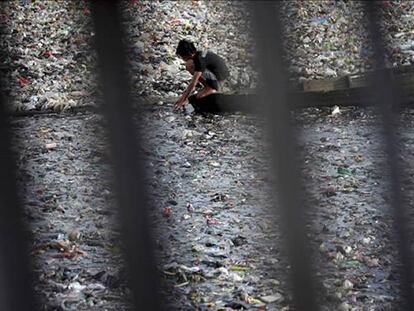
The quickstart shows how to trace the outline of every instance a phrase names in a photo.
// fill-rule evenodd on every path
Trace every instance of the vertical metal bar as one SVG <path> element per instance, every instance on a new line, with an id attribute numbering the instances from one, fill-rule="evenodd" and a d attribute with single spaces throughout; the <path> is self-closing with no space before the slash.
<path id="1" fill-rule="evenodd" d="M 33 285 L 29 259 L 28 232 L 25 228 L 22 218 L 21 207 L 18 203 L 15 170 L 15 163 L 12 156 L 11 145 L 11 140 L 8 121 L 6 113 L 4 96 L 0 96 L 0 205 L 0 289 L 1 293 L 0 310 L 9 310 L 22 311 L 37 310 L 38 306 L 35 302 L 31 286 Z"/>
<path id="2" fill-rule="evenodd" d="M 0 76 L 0 189 L 0 293 L 0 310 L 13 310 L 20 311 L 39 310 L 39 305 L 35 299 L 32 286 L 33 284 L 33 272 L 29 258 L 29 233 L 23 221 L 22 207 L 19 203 L 16 179 L 16 165 L 11 148 L 12 142 L 9 126 L 10 126 L 6 109 L 6 99 L 3 86 L 4 80 Z M 0 29 L 0 39 L 3 39 L 4 29 Z"/>
<path id="3" fill-rule="evenodd" d="M 279 5 L 271 1 L 256 1 L 250 3 L 250 9 L 253 19 L 253 34 L 256 41 L 259 65 L 261 70 L 261 85 L 260 104 L 264 106 L 265 115 L 269 123 L 269 133 L 272 137 L 272 156 L 275 161 L 274 170 L 278 180 L 278 190 L 282 213 L 282 220 L 287 238 L 285 242 L 291 265 L 291 278 L 293 289 L 295 310 L 313 311 L 318 309 L 315 297 L 315 291 L 309 259 L 310 254 L 305 230 L 306 226 L 304 220 L 305 208 L 305 202 L 301 185 L 300 174 L 295 155 L 295 139 L 290 126 L 290 114 L 287 99 L 287 80 L 284 67 L 281 28 L 279 17 Z"/>
<path id="4" fill-rule="evenodd" d="M 412 264 L 413 259 L 409 235 L 409 220 L 407 206 L 407 198 L 405 194 L 401 189 L 401 182 L 402 170 L 398 156 L 398 150 L 396 146 L 398 139 L 396 132 L 397 128 L 396 124 L 397 122 L 396 116 L 393 112 L 392 106 L 401 105 L 401 99 L 394 83 L 386 71 L 372 76 L 372 94 L 368 94 L 376 104 L 378 104 L 381 112 L 383 127 L 383 136 L 390 173 L 391 206 L 393 210 L 394 224 L 402 268 L 401 275 L 401 287 L 406 303 L 405 310 L 412 310 L 414 307 L 414 297 L 413 293 L 414 277 Z M 381 29 L 381 18 L 379 8 L 379 3 L 376 1 L 365 1 L 365 10 L 368 17 L 368 29 L 371 37 L 374 53 L 375 69 L 385 69 L 385 57 L 384 42 Z"/>
<path id="5" fill-rule="evenodd" d="M 132 103 L 126 71 L 126 58 L 122 41 L 123 35 L 120 18 L 119 1 L 103 0 L 99 1 L 90 1 L 92 15 L 96 34 L 95 41 L 99 65 L 101 85 L 104 97 L 104 110 L 109 126 L 109 136 L 115 168 L 115 177 L 123 232 L 125 252 L 132 290 L 134 295 L 134 302 L 136 310 L 161 310 L 156 266 L 155 261 L 153 240 L 151 238 L 151 230 L 148 217 L 147 196 L 145 189 L 143 157 L 138 148 L 139 144 L 136 134 L 137 130 L 134 126 L 133 119 Z"/>

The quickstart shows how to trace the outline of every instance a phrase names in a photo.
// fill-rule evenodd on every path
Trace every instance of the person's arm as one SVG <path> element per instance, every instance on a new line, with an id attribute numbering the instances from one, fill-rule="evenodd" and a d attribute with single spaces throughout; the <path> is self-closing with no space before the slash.
<path id="1" fill-rule="evenodd" d="M 195 71 L 193 75 L 192 79 L 190 83 L 184 92 L 175 104 L 175 109 L 178 109 L 184 106 L 186 101 L 188 100 L 188 98 L 196 86 L 199 81 L 200 77 L 201 77 L 202 73 L 201 71 Z"/>

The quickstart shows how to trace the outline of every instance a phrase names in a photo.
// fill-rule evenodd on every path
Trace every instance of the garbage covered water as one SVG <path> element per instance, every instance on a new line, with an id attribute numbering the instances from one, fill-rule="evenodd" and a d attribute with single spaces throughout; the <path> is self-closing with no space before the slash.
<path id="1" fill-rule="evenodd" d="M 127 304 L 128 292 L 122 279 L 122 261 L 118 244 L 119 236 L 115 219 L 116 212 L 112 200 L 110 169 L 104 160 L 107 153 L 101 129 L 98 125 L 101 118 L 93 115 L 78 115 L 67 116 L 50 115 L 42 117 L 20 118 L 13 119 L 13 129 L 16 136 L 14 145 L 18 160 L 18 178 L 21 198 L 27 222 L 32 231 L 31 256 L 35 261 L 36 278 L 34 287 L 41 300 L 45 310 L 123 310 Z"/>
<path id="2" fill-rule="evenodd" d="M 148 177 L 147 185 L 152 203 L 151 220 L 156 230 L 158 269 L 164 280 L 162 294 L 170 310 L 294 310 L 288 279 L 290 267 L 285 255 L 275 186 L 260 117 L 241 114 L 210 116 L 173 113 L 170 98 L 178 97 L 191 78 L 175 55 L 176 43 L 183 37 L 194 41 L 198 47 L 210 49 L 225 57 L 232 74 L 224 86 L 225 91 L 235 92 L 256 87 L 258 82 L 254 59 L 254 43 L 249 33 L 249 16 L 243 2 L 220 1 L 126 1 L 122 3 L 123 20 L 128 35 L 126 42 L 133 97 L 138 96 L 150 103 L 138 108 L 143 122 L 136 120 L 145 133 L 144 153 L 147 159 Z M 36 269 L 35 289 L 44 310 L 131 310 L 131 296 L 123 263 L 117 213 L 111 178 L 110 153 L 105 139 L 106 123 L 99 114 L 86 113 L 50 114 L 12 119 L 19 182 L 26 220 L 32 232 L 31 253 Z M 400 308 L 402 299 L 398 284 L 401 276 L 393 228 L 387 164 L 381 137 L 381 127 L 373 110 L 336 107 L 332 109 L 306 109 L 292 114 L 300 140 L 297 151 L 302 169 L 309 209 L 306 213 L 319 302 L 324 310 L 387 310 Z M 98 104 L 95 73 L 96 55 L 93 49 L 94 34 L 87 2 L 58 1 L 9 1 L 1 3 L 3 35 L 0 71 L 5 80 L 3 87 L 12 110 L 62 110 Z M 360 1 L 286 1 L 281 5 L 291 81 L 326 78 L 367 71 L 372 67 L 371 51 L 364 27 L 367 21 Z M 413 33 L 414 1 L 383 1 L 380 6 L 385 18 L 383 33 L 387 42 L 387 66 L 410 65 L 413 61 Z M 401 114 L 398 147 L 400 163 L 404 169 L 402 192 L 411 199 L 412 191 L 413 110 L 407 109 Z"/>
<path id="3" fill-rule="evenodd" d="M 94 97 L 98 92 L 96 82 L 96 54 L 93 46 L 95 35 L 91 18 L 91 13 L 86 1 L 19 1 L 15 0 L 0 2 L 2 13 L 0 17 L 3 33 L 1 62 L 5 65 L 0 67 L 5 82 L 3 87 L 10 99 L 9 106 L 11 110 L 41 110 L 50 109 L 58 111 L 79 107 L 96 105 Z M 153 97 L 180 96 L 191 77 L 184 69 L 183 63 L 174 53 L 179 40 L 185 38 L 195 42 L 197 48 L 212 50 L 224 58 L 230 70 L 230 77 L 223 85 L 223 91 L 238 92 L 256 88 L 258 84 L 257 64 L 254 58 L 255 44 L 250 32 L 250 16 L 245 1 L 134 1 L 122 1 L 122 21 L 126 31 L 125 44 L 127 51 L 132 90 L 135 95 Z M 290 79 L 294 82 L 305 80 L 328 78 L 364 72 L 372 69 L 372 51 L 365 28 L 367 19 L 363 11 L 363 1 L 282 1 L 281 16 L 284 27 L 284 43 L 287 53 Z M 413 61 L 414 33 L 411 28 L 414 17 L 414 1 L 382 1 L 380 7 L 384 17 L 382 33 L 387 44 L 386 55 L 387 66 L 411 65 Z"/>
<path id="4" fill-rule="evenodd" d="M 292 310 L 292 298 L 287 280 L 290 267 L 283 250 L 283 241 L 277 209 L 273 207 L 277 192 L 273 187 L 262 129 L 263 121 L 258 117 L 239 114 L 202 116 L 172 113 L 172 103 L 160 103 L 143 106 L 144 121 L 138 125 L 147 129 L 144 150 L 147 159 L 148 183 L 152 205 L 151 220 L 156 229 L 158 268 L 164 279 L 163 294 L 168 303 L 168 310 Z M 122 262 L 121 248 L 108 162 L 110 158 L 103 138 L 105 123 L 100 116 L 90 113 L 71 115 L 51 115 L 13 119 L 12 123 L 19 147 L 19 174 L 26 217 L 33 233 L 32 254 L 37 271 L 36 292 L 41 298 L 45 310 L 127 310 L 130 306 L 130 295 Z M 333 115 L 330 110 L 309 109 L 293 114 L 302 140 L 298 149 L 309 199 L 308 219 L 313 260 L 323 310 L 350 310 L 368 307 L 381 311 L 396 308 L 400 302 L 398 260 L 393 234 L 385 161 L 379 125 L 373 110 L 347 108 Z M 412 175 L 411 159 L 413 111 L 407 109 L 402 116 L 401 138 L 398 144 L 407 177 Z M 411 195 L 412 182 L 408 178 L 404 180 L 404 191 Z"/>

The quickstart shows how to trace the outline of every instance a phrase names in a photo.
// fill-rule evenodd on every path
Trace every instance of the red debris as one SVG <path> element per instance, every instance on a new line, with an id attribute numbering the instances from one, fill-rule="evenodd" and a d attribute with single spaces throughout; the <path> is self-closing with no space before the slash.
<path id="1" fill-rule="evenodd" d="M 329 197 L 337 195 L 337 191 L 335 187 L 329 187 L 323 190 L 323 194 L 328 197 Z"/>
<path id="2" fill-rule="evenodd" d="M 23 77 L 22 77 L 21 77 L 16 81 L 22 86 L 26 85 L 30 83 L 32 82 L 27 78 Z"/>
<path id="3" fill-rule="evenodd" d="M 392 7 L 392 4 L 388 1 L 383 1 L 382 3 L 381 1 L 381 5 L 384 9 L 388 9 Z"/>
<path id="4" fill-rule="evenodd" d="M 171 207 L 167 207 L 163 209 L 163 216 L 166 217 L 170 217 L 172 215 L 173 211 L 173 209 Z"/>
<path id="5" fill-rule="evenodd" d="M 54 254 L 51 256 L 55 258 L 60 258 L 73 259 L 80 256 L 86 256 L 86 252 L 75 249 L 71 249 L 71 250 L 60 253 Z"/>
<path id="6" fill-rule="evenodd" d="M 210 216 L 208 216 L 206 217 L 207 221 L 207 225 L 217 225 L 221 223 L 216 219 L 215 219 Z"/>
<path id="7" fill-rule="evenodd" d="M 52 51 L 48 50 L 46 50 L 42 52 L 42 56 L 48 58 L 52 56 L 53 55 Z"/>

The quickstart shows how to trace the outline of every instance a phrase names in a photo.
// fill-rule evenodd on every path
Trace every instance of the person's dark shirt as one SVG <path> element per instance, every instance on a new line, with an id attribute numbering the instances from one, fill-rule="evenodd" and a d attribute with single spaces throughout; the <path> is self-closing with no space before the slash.
<path id="1" fill-rule="evenodd" d="M 197 51 L 193 59 L 194 65 L 194 70 L 199 72 L 203 72 L 207 69 L 211 71 L 215 75 L 219 81 L 226 79 L 229 75 L 229 71 L 223 58 L 214 53 L 210 51 L 205 52 Z"/>

